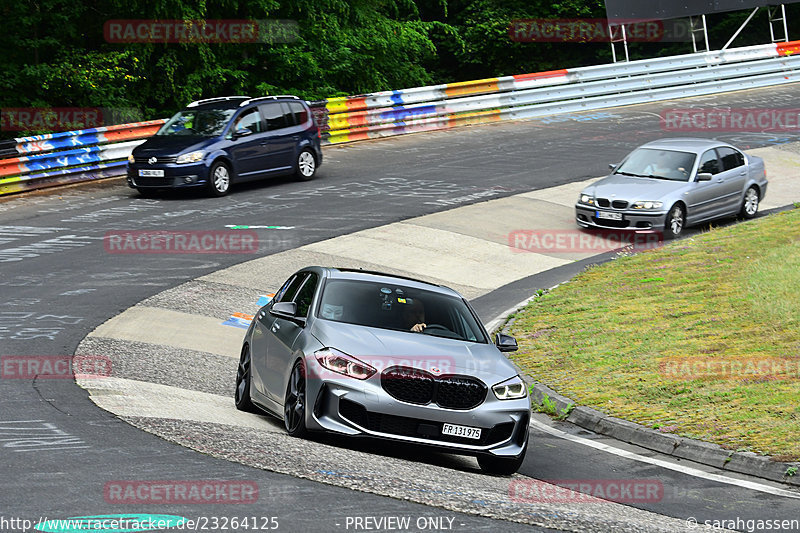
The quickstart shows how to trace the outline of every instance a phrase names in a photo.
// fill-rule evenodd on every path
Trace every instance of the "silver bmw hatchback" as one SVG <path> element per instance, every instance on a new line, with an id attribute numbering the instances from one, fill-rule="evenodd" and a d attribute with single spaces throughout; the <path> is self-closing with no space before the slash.
<path id="1" fill-rule="evenodd" d="M 674 238 L 680 235 L 686 227 L 723 217 L 738 215 L 749 219 L 756 215 L 760 201 L 765 195 L 768 184 L 763 160 L 756 156 L 746 154 L 731 145 L 714 140 L 695 138 L 676 138 L 655 141 L 642 145 L 631 153 L 617 165 L 612 165 L 612 174 L 593 183 L 582 191 L 575 206 L 577 225 L 586 228 L 611 228 L 662 232 L 666 238 Z"/>
<path id="2" fill-rule="evenodd" d="M 527 450 L 530 403 L 527 389 L 516 368 L 500 353 L 518 349 L 514 338 L 498 334 L 494 344 L 469 303 L 453 289 L 413 279 L 373 272 L 312 266 L 302 269 L 289 278 L 266 306 L 260 309 L 246 332 L 237 372 L 235 399 L 237 409 L 254 412 L 266 412 L 283 419 L 288 434 L 301 437 L 312 431 L 376 437 L 476 456 L 483 471 L 506 476 L 519 470 Z"/>

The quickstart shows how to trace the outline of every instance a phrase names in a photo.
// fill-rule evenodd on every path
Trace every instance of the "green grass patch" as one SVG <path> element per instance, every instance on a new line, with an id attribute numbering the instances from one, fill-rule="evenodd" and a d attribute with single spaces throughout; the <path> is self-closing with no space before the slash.
<path id="1" fill-rule="evenodd" d="M 800 210 L 792 210 L 741 224 L 711 231 L 636 255 L 622 257 L 587 271 L 539 298 L 517 313 L 511 332 L 521 347 L 512 357 L 527 374 L 583 405 L 663 431 L 721 444 L 725 448 L 779 456 L 783 460 L 800 460 L 800 296 Z"/>

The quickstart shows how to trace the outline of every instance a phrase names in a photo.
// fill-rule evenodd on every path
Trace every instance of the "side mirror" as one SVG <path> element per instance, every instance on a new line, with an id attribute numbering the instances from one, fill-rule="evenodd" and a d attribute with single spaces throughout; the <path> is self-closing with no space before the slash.
<path id="1" fill-rule="evenodd" d="M 234 138 L 244 137 L 252 134 L 251 130 L 247 128 L 240 128 L 234 131 Z"/>
<path id="2" fill-rule="evenodd" d="M 296 319 L 297 307 L 295 302 L 278 302 L 273 305 L 270 309 L 270 314 L 276 317 L 285 319 L 293 321 Z"/>
<path id="3" fill-rule="evenodd" d="M 703 172 L 702 173 L 698 173 L 696 179 L 697 182 L 707 181 L 711 181 L 713 177 L 712 173 Z"/>
<path id="4" fill-rule="evenodd" d="M 516 340 L 514 337 L 498 333 L 496 337 L 495 343 L 498 349 L 502 352 L 510 352 L 518 350 L 518 345 Z"/>
<path id="5" fill-rule="evenodd" d="M 609 169 L 613 171 L 616 170 L 617 166 L 617 164 L 610 163 L 609 165 Z"/>

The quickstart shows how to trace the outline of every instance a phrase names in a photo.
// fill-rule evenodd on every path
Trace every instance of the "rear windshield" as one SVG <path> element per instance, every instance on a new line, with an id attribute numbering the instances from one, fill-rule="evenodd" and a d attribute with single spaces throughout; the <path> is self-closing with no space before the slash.
<path id="1" fill-rule="evenodd" d="M 163 125 L 156 134 L 158 136 L 200 136 L 206 137 L 217 136 L 221 134 L 231 117 L 234 113 L 236 109 L 204 109 L 202 110 L 184 110 L 179 112 Z"/>
<path id="2" fill-rule="evenodd" d="M 358 325 L 409 332 L 417 324 L 426 324 L 424 334 L 471 342 L 486 343 L 487 341 L 480 326 L 464 301 L 458 298 L 433 292 L 390 283 L 382 283 L 353 280 L 329 280 L 325 286 L 317 313 L 317 318 Z"/>

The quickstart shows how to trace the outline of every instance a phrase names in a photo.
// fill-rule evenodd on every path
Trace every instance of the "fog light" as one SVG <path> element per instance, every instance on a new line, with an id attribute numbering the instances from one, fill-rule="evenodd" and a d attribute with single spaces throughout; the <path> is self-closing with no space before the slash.
<path id="1" fill-rule="evenodd" d="M 188 176 L 183 178 L 185 183 L 189 184 L 194 182 L 194 178 Z"/>

